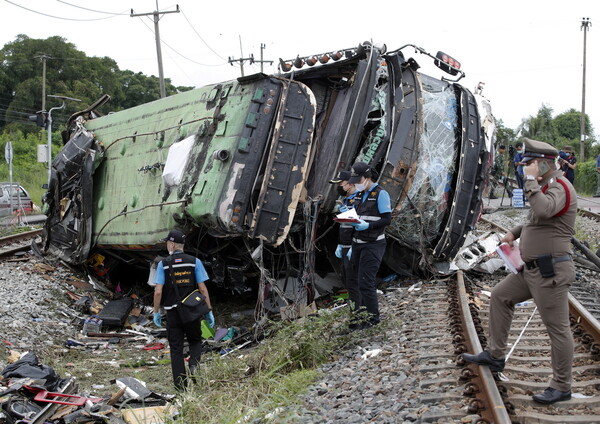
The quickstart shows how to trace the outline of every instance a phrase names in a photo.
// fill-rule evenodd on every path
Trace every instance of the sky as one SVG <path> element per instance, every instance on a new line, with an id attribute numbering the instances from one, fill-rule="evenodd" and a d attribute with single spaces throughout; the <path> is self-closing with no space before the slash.
<path id="1" fill-rule="evenodd" d="M 555 116 L 572 108 L 581 112 L 582 98 L 584 32 L 581 28 L 582 18 L 590 18 L 591 25 L 586 33 L 587 47 L 585 110 L 591 120 L 596 136 L 600 138 L 600 70 L 600 0 L 507 0 L 483 2 L 479 0 L 423 0 L 412 2 L 393 0 L 341 2 L 329 0 L 308 0 L 292 2 L 265 0 L 254 2 L 243 0 L 182 0 L 178 3 L 167 0 L 0 0 L 0 41 L 2 45 L 15 40 L 19 33 L 33 38 L 62 37 L 89 56 L 112 57 L 121 69 L 159 76 L 153 16 L 130 17 L 131 9 L 134 14 L 175 11 L 178 4 L 180 12 L 162 14 L 159 22 L 164 74 L 176 86 L 201 86 L 234 79 L 241 75 L 240 63 L 228 64 L 228 58 L 261 58 L 261 44 L 264 60 L 274 60 L 273 65 L 263 64 L 265 73 L 277 72 L 278 58 L 289 59 L 354 47 L 365 40 L 385 44 L 390 51 L 411 43 L 435 55 L 440 49 L 457 59 L 466 75 L 459 83 L 473 91 L 480 81 L 484 83 L 483 93 L 491 102 L 494 116 L 510 128 L 516 129 L 523 119 L 536 115 L 542 104 L 551 107 Z M 414 57 L 424 73 L 440 78 L 444 74 L 432 64 L 432 60 L 407 48 L 404 55 Z M 244 62 L 245 75 L 260 72 L 260 64 Z"/>

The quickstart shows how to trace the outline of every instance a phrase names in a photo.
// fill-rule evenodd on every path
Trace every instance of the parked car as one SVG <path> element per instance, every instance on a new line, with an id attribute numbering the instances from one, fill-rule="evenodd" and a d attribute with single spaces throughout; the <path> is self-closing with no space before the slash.
<path id="1" fill-rule="evenodd" d="M 13 183 L 11 188 L 11 184 L 7 182 L 2 182 L 0 185 L 0 215 L 3 216 L 13 213 L 20 209 L 25 213 L 29 213 L 33 211 L 33 203 L 28 193 L 22 186 L 17 183 Z M 11 193 L 12 195 L 12 211 L 11 208 Z"/>

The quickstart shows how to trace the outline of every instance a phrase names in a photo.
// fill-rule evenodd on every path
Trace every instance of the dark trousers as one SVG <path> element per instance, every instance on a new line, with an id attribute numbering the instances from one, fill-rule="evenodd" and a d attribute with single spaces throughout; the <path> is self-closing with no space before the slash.
<path id="1" fill-rule="evenodd" d="M 361 301 L 360 306 L 365 308 L 370 315 L 370 321 L 373 323 L 379 323 L 380 319 L 377 291 L 376 275 L 379 269 L 386 247 L 386 241 L 384 239 L 379 241 L 366 243 L 358 243 L 354 242 L 352 245 L 352 256 L 351 261 L 354 267 L 356 274 L 361 297 Z"/>
<path id="2" fill-rule="evenodd" d="M 167 337 L 170 348 L 171 365 L 174 383 L 175 387 L 179 390 L 183 390 L 189 383 L 185 368 L 185 364 L 183 351 L 184 347 L 184 337 L 187 338 L 189 346 L 189 370 L 193 373 L 200 360 L 201 354 L 202 339 L 201 330 L 201 319 L 188 324 L 183 324 L 180 319 L 176 308 L 167 310 Z"/>
<path id="3" fill-rule="evenodd" d="M 523 189 L 524 187 L 524 177 L 522 176 L 517 172 L 515 172 L 515 177 L 517 182 L 518 188 Z"/>
<path id="4" fill-rule="evenodd" d="M 352 262 L 347 256 L 347 252 L 351 249 L 349 248 L 342 248 L 342 257 L 341 278 L 344 288 L 348 291 L 351 310 L 357 309 L 361 304 L 362 298 L 358 283 L 356 271 Z"/>

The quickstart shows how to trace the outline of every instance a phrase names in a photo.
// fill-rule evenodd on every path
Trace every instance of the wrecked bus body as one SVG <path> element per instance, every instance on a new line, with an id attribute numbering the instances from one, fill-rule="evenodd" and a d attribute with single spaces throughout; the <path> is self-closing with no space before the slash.
<path id="1" fill-rule="evenodd" d="M 379 171 L 379 183 L 390 193 L 393 210 L 383 271 L 406 275 L 446 269 L 478 219 L 493 153 L 494 122 L 487 101 L 451 80 L 433 78 L 419 72 L 417 60 L 403 56 L 407 47 L 427 56 L 455 76 L 458 64 L 439 52 L 435 58 L 412 44 L 391 52 L 366 42 L 355 48 L 281 63 L 282 75 L 259 74 L 196 89 L 98 118 L 92 108 L 72 116 L 67 126 L 68 141 L 54 161 L 50 188 L 46 196 L 48 218 L 44 230 L 44 250 L 70 263 L 87 265 L 106 278 L 147 278 L 151 262 L 165 247 L 160 240 L 173 227 L 186 232 L 186 250 L 204 260 L 212 282 L 239 292 L 258 287 L 261 299 L 271 291 L 294 301 L 308 301 L 336 284 L 337 259 L 333 255 L 338 236 L 331 218 L 338 195 L 335 186 L 328 182 L 339 170 L 347 169 L 359 159 Z"/>

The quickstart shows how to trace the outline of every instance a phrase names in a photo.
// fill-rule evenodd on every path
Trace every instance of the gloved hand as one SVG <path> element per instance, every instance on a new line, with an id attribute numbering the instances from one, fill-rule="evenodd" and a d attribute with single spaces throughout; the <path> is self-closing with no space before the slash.
<path id="1" fill-rule="evenodd" d="M 346 212 L 350 209 L 345 205 L 343 204 L 341 205 L 340 205 L 338 209 L 340 213 Z"/>
<path id="2" fill-rule="evenodd" d="M 153 321 L 156 326 L 160 328 L 162 327 L 162 318 L 160 312 L 157 312 L 153 314 Z"/>
<path id="3" fill-rule="evenodd" d="M 361 219 L 359 223 L 351 223 L 352 227 L 353 225 L 357 231 L 362 231 L 368 229 L 369 225 L 367 222 Z"/>
<path id="4" fill-rule="evenodd" d="M 350 248 L 347 253 L 346 255 L 348 260 L 351 260 L 352 254 L 352 248 Z"/>
<path id="5" fill-rule="evenodd" d="M 204 317 L 208 324 L 210 328 L 214 328 L 215 324 L 215 320 L 214 315 L 212 311 L 209 311 Z"/>
<path id="6" fill-rule="evenodd" d="M 340 244 L 338 244 L 336 249 L 335 251 L 335 255 L 336 257 L 341 259 L 342 257 L 342 245 Z"/>

